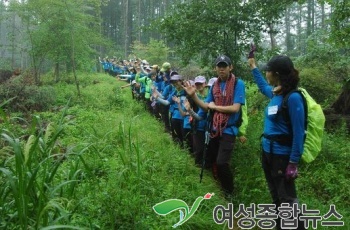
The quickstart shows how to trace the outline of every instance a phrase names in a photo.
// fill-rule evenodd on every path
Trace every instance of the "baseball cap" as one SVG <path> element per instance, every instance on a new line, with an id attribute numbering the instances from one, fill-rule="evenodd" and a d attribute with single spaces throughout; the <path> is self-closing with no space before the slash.
<path id="1" fill-rule="evenodd" d="M 203 76 L 198 76 L 194 79 L 194 83 L 205 83 L 206 82 L 206 78 Z"/>
<path id="2" fill-rule="evenodd" d="M 160 71 L 164 72 L 170 70 L 171 68 L 171 64 L 169 62 L 165 62 L 165 64 L 164 62 Z"/>
<path id="3" fill-rule="evenodd" d="M 131 86 L 132 85 L 136 84 L 136 80 L 134 80 L 131 82 Z"/>
<path id="4" fill-rule="evenodd" d="M 219 63 L 226 63 L 228 66 L 232 64 L 231 60 L 228 56 L 224 55 L 221 55 L 216 58 L 215 63 L 216 67 Z"/>
<path id="5" fill-rule="evenodd" d="M 182 76 L 180 75 L 176 75 L 178 74 L 171 76 L 170 81 L 175 81 L 183 79 L 182 78 Z"/>
<path id="6" fill-rule="evenodd" d="M 149 65 L 149 64 L 146 60 L 142 60 L 141 63 L 145 65 Z"/>
<path id="7" fill-rule="evenodd" d="M 152 65 L 151 67 L 154 69 L 158 68 L 158 65 Z"/>
<path id="8" fill-rule="evenodd" d="M 174 71 L 171 71 L 170 74 L 170 76 L 177 75 L 178 75 L 178 72 Z"/>
<path id="9" fill-rule="evenodd" d="M 294 71 L 294 65 L 292 61 L 288 56 L 282 55 L 277 55 L 273 57 L 272 57 L 268 63 L 263 68 L 264 71 L 270 71 L 275 72 L 281 74 L 289 74 L 293 69 Z"/>
<path id="10" fill-rule="evenodd" d="M 207 86 L 211 87 L 215 82 L 217 79 L 217 77 L 212 77 L 214 78 L 211 78 L 208 82 Z"/>

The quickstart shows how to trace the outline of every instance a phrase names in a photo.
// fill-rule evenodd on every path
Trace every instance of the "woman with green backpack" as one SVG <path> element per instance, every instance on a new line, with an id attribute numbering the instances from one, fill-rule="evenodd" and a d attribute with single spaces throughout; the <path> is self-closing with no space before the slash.
<path id="1" fill-rule="evenodd" d="M 303 146 L 305 138 L 305 110 L 302 95 L 298 93 L 289 93 L 297 89 L 299 81 L 299 72 L 294 68 L 294 64 L 289 57 L 282 55 L 276 55 L 267 64 L 264 70 L 266 71 L 266 80 L 257 68 L 253 57 L 249 58 L 248 61 L 255 81 L 259 88 L 260 92 L 270 99 L 269 103 L 265 109 L 264 130 L 262 137 L 262 166 L 274 206 L 276 204 L 276 210 L 287 204 L 294 209 L 299 207 L 295 184 L 294 180 L 298 177 L 298 164 L 303 153 Z M 293 229 L 305 229 L 303 222 L 295 216 L 294 226 L 287 225 Z M 281 219 L 278 215 L 276 226 L 279 230 L 285 223 L 285 219 Z M 287 107 L 287 111 L 283 111 L 282 105 L 286 95 L 288 95 Z M 285 120 L 284 112 L 288 114 L 290 121 Z"/>

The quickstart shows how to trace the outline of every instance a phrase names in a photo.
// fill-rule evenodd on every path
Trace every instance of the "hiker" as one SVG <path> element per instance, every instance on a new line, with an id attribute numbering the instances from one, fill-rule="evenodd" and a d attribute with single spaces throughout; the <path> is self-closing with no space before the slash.
<path id="1" fill-rule="evenodd" d="M 170 82 L 171 65 L 169 62 L 164 62 L 160 70 L 160 74 L 162 77 L 161 85 L 160 87 L 160 91 L 159 91 L 163 96 L 163 98 L 168 98 L 169 94 L 173 91 L 173 88 Z M 159 106 L 159 111 L 161 115 L 161 117 L 165 127 L 165 132 L 171 132 L 171 127 L 169 113 L 170 106 L 168 105 L 164 105 L 160 103 Z"/>
<path id="2" fill-rule="evenodd" d="M 155 90 L 160 91 L 161 91 L 163 82 L 163 76 L 160 75 L 160 69 L 158 65 L 155 64 L 151 66 L 153 72 L 154 71 L 156 73 L 156 77 L 154 83 Z M 160 103 L 154 102 L 156 103 L 152 103 L 154 114 L 156 118 L 160 121 L 162 121 L 161 109 L 160 108 L 162 105 Z"/>
<path id="3" fill-rule="evenodd" d="M 255 58 L 249 58 L 248 61 L 250 67 L 255 81 L 259 88 L 260 92 L 269 98 L 270 100 L 265 110 L 264 127 L 262 138 L 262 166 L 273 203 L 277 208 L 283 203 L 289 203 L 293 208 L 293 204 L 298 204 L 295 182 L 294 181 L 298 175 L 298 164 L 301 158 L 303 151 L 303 144 L 305 137 L 305 111 L 302 96 L 298 93 L 293 93 L 289 96 L 287 104 L 288 106 L 288 113 L 290 117 L 290 125 L 283 118 L 281 110 L 283 99 L 289 92 L 297 88 L 299 81 L 299 72 L 295 69 L 292 61 L 289 57 L 282 55 L 277 55 L 270 59 L 265 68 L 266 74 L 266 81 L 256 66 Z M 292 145 L 286 145 L 287 140 L 283 137 L 292 134 Z M 302 221 L 298 220 L 298 229 L 305 229 Z M 277 229 L 281 229 L 280 218 L 277 221 Z M 291 126 L 292 133 L 289 132 Z"/>
<path id="4" fill-rule="evenodd" d="M 136 80 L 135 79 L 137 72 L 135 68 L 133 67 L 129 67 L 130 75 L 130 77 L 125 79 L 127 80 L 126 81 L 130 82 L 129 84 L 122 86 L 121 85 L 121 89 L 126 88 L 124 87 L 130 86 L 131 91 L 132 99 L 136 99 L 139 100 L 140 98 L 140 84 L 138 84 L 138 82 L 136 86 Z"/>
<path id="5" fill-rule="evenodd" d="M 191 98 L 189 100 L 185 101 L 184 105 L 186 110 L 190 114 L 190 118 L 191 130 L 193 138 L 193 152 L 195 159 L 195 163 L 197 166 L 201 166 L 203 162 L 203 156 L 205 145 L 205 137 L 206 117 L 207 113 L 205 112 L 195 104 Z M 201 76 L 197 76 L 194 80 L 194 82 L 196 89 L 197 97 L 203 101 L 206 99 L 208 92 L 208 87 L 205 77 Z M 213 79 L 207 83 L 211 84 L 209 87 L 214 83 Z"/>
<path id="6" fill-rule="evenodd" d="M 180 145 L 181 149 L 182 148 L 184 147 L 183 140 L 184 142 L 183 131 L 183 118 L 180 113 L 179 108 L 179 104 L 175 103 L 176 99 L 176 97 L 180 98 L 181 104 L 183 103 L 183 102 L 186 98 L 186 93 L 183 89 L 182 86 L 183 82 L 182 80 L 182 76 L 177 74 L 170 77 L 170 82 L 174 89 L 169 95 L 168 98 L 161 98 L 163 97 L 159 92 L 155 91 L 153 95 L 154 98 L 160 103 L 164 105 L 171 105 L 171 115 L 170 113 L 171 119 L 171 128 L 173 140 Z"/>
<path id="7" fill-rule="evenodd" d="M 187 148 L 188 149 L 190 154 L 193 154 L 192 137 L 190 122 L 190 115 L 186 110 L 184 104 L 188 101 L 187 99 L 183 100 L 180 99 L 180 97 L 174 96 L 173 95 L 173 100 L 177 105 L 179 112 L 183 119 L 182 133 L 183 139 L 185 144 L 185 148 Z"/>
<path id="8" fill-rule="evenodd" d="M 186 111 L 185 104 L 190 102 L 188 101 L 187 97 L 184 101 L 179 100 L 181 99 L 175 96 L 173 99 L 178 105 L 178 108 L 180 113 L 183 118 L 183 135 L 186 146 L 186 148 L 188 148 L 190 154 L 192 155 L 194 154 L 193 147 L 193 137 L 192 122 L 192 118 L 189 113 L 187 109 Z M 191 81 L 190 79 L 191 85 L 194 85 L 194 81 Z"/>
<path id="9" fill-rule="evenodd" d="M 111 64 L 107 58 L 103 58 L 103 60 L 101 60 L 101 57 L 99 57 L 99 61 L 102 65 L 105 73 L 108 74 L 109 72 L 109 70 L 111 66 Z"/>
<path id="10" fill-rule="evenodd" d="M 148 70 L 146 70 L 150 72 L 142 77 L 140 77 L 141 73 L 139 72 L 138 71 L 135 78 L 136 82 L 141 83 L 145 86 L 145 92 L 144 96 L 146 107 L 147 110 L 152 114 L 153 114 L 153 110 L 151 98 L 153 85 L 153 81 L 156 77 L 156 71 L 152 72 Z"/>
<path id="11" fill-rule="evenodd" d="M 218 78 L 210 89 L 207 97 L 204 102 L 200 100 L 195 91 L 195 87 L 191 87 L 187 82 L 184 87 L 184 88 L 187 93 L 199 107 L 206 111 L 210 110 L 213 116 L 212 120 L 211 137 L 209 144 L 207 153 L 210 160 L 208 163 L 216 166 L 218 179 L 226 198 L 231 199 L 234 190 L 233 179 L 233 174 L 230 166 L 234 144 L 238 130 L 235 123 L 239 120 L 240 114 L 240 106 L 245 103 L 245 86 L 243 81 L 237 78 L 231 73 L 233 66 L 230 57 L 221 54 L 215 61 L 215 68 Z M 213 173 L 215 173 L 215 168 L 213 168 Z"/>

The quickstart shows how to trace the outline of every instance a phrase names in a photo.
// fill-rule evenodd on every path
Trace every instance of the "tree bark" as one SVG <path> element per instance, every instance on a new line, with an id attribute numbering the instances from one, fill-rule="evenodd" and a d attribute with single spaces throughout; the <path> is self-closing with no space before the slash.
<path id="1" fill-rule="evenodd" d="M 346 115 L 350 115 L 350 81 L 347 81 L 343 87 L 343 91 L 342 92 L 335 102 L 334 101 L 333 105 L 330 107 L 334 109 L 335 113 L 340 114 Z"/>
<path id="2" fill-rule="evenodd" d="M 272 50 L 276 48 L 277 44 L 276 42 L 275 35 L 274 27 L 273 23 L 268 23 L 269 32 L 270 38 L 271 48 Z"/>

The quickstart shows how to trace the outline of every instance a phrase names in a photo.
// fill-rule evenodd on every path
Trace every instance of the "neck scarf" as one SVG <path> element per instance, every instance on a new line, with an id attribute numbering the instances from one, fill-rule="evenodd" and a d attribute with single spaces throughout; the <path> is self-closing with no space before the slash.
<path id="1" fill-rule="evenodd" d="M 233 104 L 234 86 L 235 81 L 235 77 L 232 73 L 226 81 L 226 83 L 223 89 L 221 89 L 220 85 L 221 81 L 220 77 L 214 84 L 213 89 L 213 95 L 215 104 L 221 106 L 228 106 Z M 218 112 L 219 111 L 215 111 L 214 113 L 213 120 L 213 130 L 211 134 L 212 139 L 213 138 L 218 136 L 218 135 L 222 136 L 222 131 L 226 128 L 230 115 L 230 114 Z"/>

